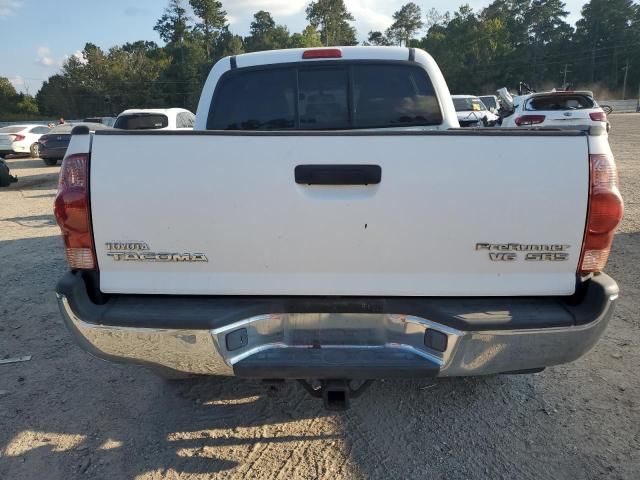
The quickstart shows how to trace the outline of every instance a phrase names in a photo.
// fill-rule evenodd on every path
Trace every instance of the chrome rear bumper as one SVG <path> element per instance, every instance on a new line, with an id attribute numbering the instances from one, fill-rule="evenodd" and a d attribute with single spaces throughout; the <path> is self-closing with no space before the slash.
<path id="1" fill-rule="evenodd" d="M 214 328 L 143 328 L 107 325 L 85 321 L 75 312 L 67 295 L 58 291 L 58 302 L 66 324 L 80 345 L 91 354 L 107 360 L 168 368 L 179 372 L 209 375 L 233 375 L 255 378 L 373 378 L 433 376 L 439 377 L 481 375 L 537 369 L 573 361 L 590 350 L 603 333 L 610 319 L 618 293 L 615 283 L 605 276 L 610 283 L 599 291 L 602 298 L 585 300 L 574 308 L 586 310 L 594 303 L 593 317 L 584 323 L 554 327 L 509 329 L 465 330 L 426 318 L 398 313 L 272 313 L 249 316 Z M 480 315 L 492 313 L 479 311 Z"/>

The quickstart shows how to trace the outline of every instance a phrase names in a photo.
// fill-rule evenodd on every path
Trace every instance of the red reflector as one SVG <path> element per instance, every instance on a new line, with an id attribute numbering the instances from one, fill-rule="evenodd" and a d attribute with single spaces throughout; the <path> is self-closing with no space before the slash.
<path id="1" fill-rule="evenodd" d="M 590 155 L 590 167 L 591 171 L 589 199 L 586 231 L 579 266 L 580 273 L 589 273 L 602 271 L 607 263 L 616 228 L 622 219 L 624 211 L 624 205 L 617 185 L 618 181 L 617 170 L 612 155 Z"/>
<path id="2" fill-rule="evenodd" d="M 526 126 L 538 124 L 543 123 L 546 117 L 543 115 L 524 115 L 515 119 L 515 124 L 518 126 Z"/>
<path id="3" fill-rule="evenodd" d="M 589 114 L 591 120 L 594 121 L 600 121 L 605 122 L 607 121 L 607 117 L 605 113 L 603 112 L 594 112 Z"/>
<path id="4" fill-rule="evenodd" d="M 63 161 L 60 173 L 58 191 L 54 204 L 54 213 L 62 234 L 65 246 L 67 260 L 71 269 L 94 269 L 96 265 L 95 252 L 91 227 L 89 211 L 88 176 L 88 157 L 85 153 L 67 156 Z"/>
<path id="5" fill-rule="evenodd" d="M 604 190 L 600 191 L 596 190 L 591 197 L 591 206 L 589 214 L 589 232 L 593 234 L 606 234 L 614 231 L 621 219 L 623 214 L 623 204 L 619 193 L 614 191 Z"/>
<path id="6" fill-rule="evenodd" d="M 342 51 L 339 49 L 315 49 L 313 50 L 308 50 L 303 53 L 303 59 L 316 59 L 337 58 L 342 58 Z"/>

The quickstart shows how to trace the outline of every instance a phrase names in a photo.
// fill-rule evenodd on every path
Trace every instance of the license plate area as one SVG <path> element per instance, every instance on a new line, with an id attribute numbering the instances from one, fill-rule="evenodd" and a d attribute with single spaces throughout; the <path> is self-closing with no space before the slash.
<path id="1" fill-rule="evenodd" d="M 422 318 L 399 314 L 308 313 L 301 314 L 289 313 L 256 316 L 212 331 L 214 341 L 221 355 L 230 366 L 252 355 L 272 349 L 367 349 L 400 350 L 409 351 L 442 364 L 454 349 L 461 332 L 434 323 Z M 443 352 L 435 350 L 424 343 L 429 336 L 427 330 L 435 331 L 447 337 L 446 347 Z"/>

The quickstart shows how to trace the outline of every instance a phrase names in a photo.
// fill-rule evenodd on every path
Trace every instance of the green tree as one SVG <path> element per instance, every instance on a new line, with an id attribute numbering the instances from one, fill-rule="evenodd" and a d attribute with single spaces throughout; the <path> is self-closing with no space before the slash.
<path id="1" fill-rule="evenodd" d="M 72 93 L 71 93 L 68 80 L 63 74 L 57 74 L 50 77 L 43 85 L 36 95 L 36 100 L 40 112 L 45 115 L 56 117 L 63 116 L 67 118 L 73 116 L 71 109 L 73 108 L 70 103 Z"/>
<path id="2" fill-rule="evenodd" d="M 451 16 L 445 16 L 446 22 L 433 22 L 426 36 L 420 44 L 436 58 L 453 93 L 470 93 L 484 91 L 493 91 L 498 86 L 504 86 L 504 70 L 492 68 L 492 64 L 501 62 L 512 51 L 508 41 L 508 32 L 503 21 L 498 18 L 484 20 L 467 5 L 463 5 Z"/>
<path id="3" fill-rule="evenodd" d="M 386 37 L 382 32 L 378 31 L 369 31 L 368 38 L 366 44 L 374 46 L 389 46 L 393 44 L 393 41 Z"/>
<path id="4" fill-rule="evenodd" d="M 17 93 L 14 87 L 7 77 L 0 77 L 0 119 L 4 115 L 14 112 L 15 102 L 15 98 Z"/>
<path id="5" fill-rule="evenodd" d="M 528 76 L 530 82 L 539 83 L 547 79 L 553 78 L 558 69 L 558 64 L 548 60 L 549 56 L 565 53 L 563 45 L 568 44 L 574 29 L 565 21 L 569 13 L 565 8 L 567 6 L 560 0 L 534 0 L 525 14 L 524 22 L 528 27 L 528 36 L 527 47 L 522 49 L 531 60 L 531 71 Z"/>
<path id="6" fill-rule="evenodd" d="M 0 77 L 0 98 L 7 98 L 15 96 L 17 93 L 13 85 L 8 78 L 4 77 Z"/>
<path id="7" fill-rule="evenodd" d="M 428 32 L 431 28 L 438 27 L 446 27 L 446 26 L 450 20 L 450 16 L 449 12 L 442 13 L 435 8 L 431 8 L 426 15 L 426 19 L 425 26 Z"/>
<path id="8" fill-rule="evenodd" d="M 228 27 L 225 27 L 218 38 L 216 45 L 216 56 L 219 58 L 241 54 L 245 52 L 244 42 L 242 37 L 231 32 Z"/>
<path id="9" fill-rule="evenodd" d="M 592 0 L 583 6 L 581 13 L 582 17 L 576 22 L 575 43 L 576 54 L 572 57 L 583 60 L 576 67 L 577 78 L 583 78 L 591 84 L 602 81 L 609 89 L 621 88 L 624 81 L 625 69 L 632 74 L 627 80 L 632 80 L 636 86 L 640 67 L 640 55 L 638 51 L 638 44 L 640 40 L 640 19 L 639 6 L 630 0 Z"/>
<path id="10" fill-rule="evenodd" d="M 291 35 L 289 47 L 292 48 L 308 48 L 321 47 L 323 46 L 322 41 L 320 35 L 317 30 L 313 25 L 308 25 L 303 31 L 302 33 L 295 33 Z"/>
<path id="11" fill-rule="evenodd" d="M 37 115 L 39 112 L 37 103 L 34 97 L 30 95 L 20 93 L 17 96 L 16 113 L 20 115 L 33 116 Z"/>
<path id="12" fill-rule="evenodd" d="M 424 24 L 422 20 L 422 13 L 420 7 L 414 3 L 410 2 L 402 6 L 398 11 L 393 14 L 394 23 L 389 28 L 386 33 L 387 37 L 399 45 L 409 46 L 411 39 L 423 28 Z"/>
<path id="13" fill-rule="evenodd" d="M 220 1 L 212 0 L 188 0 L 194 13 L 200 21 L 195 24 L 196 29 L 202 32 L 203 36 L 207 59 L 212 60 L 212 53 L 216 39 L 227 22 L 226 14 Z"/>
<path id="14" fill-rule="evenodd" d="M 250 29 L 250 35 L 244 40 L 248 51 L 258 51 L 287 48 L 290 43 L 290 37 L 288 29 L 281 25 L 277 25 L 269 12 L 262 10 L 254 14 L 254 20 L 251 24 Z"/>
<path id="15" fill-rule="evenodd" d="M 276 26 L 276 22 L 268 11 L 261 10 L 254 14 L 254 19 L 250 26 L 250 34 L 253 36 L 266 35 L 270 33 Z"/>
<path id="16" fill-rule="evenodd" d="M 157 22 L 154 29 L 160 36 L 163 41 L 168 44 L 173 43 L 181 43 L 190 29 L 189 26 L 189 18 L 183 0 L 169 0 L 169 4 L 166 8 L 162 16 Z"/>
<path id="17" fill-rule="evenodd" d="M 355 28 L 348 23 L 354 21 L 354 17 L 347 9 L 343 0 L 315 0 L 310 3 L 306 10 L 307 19 L 315 28 L 319 29 L 323 45 L 327 46 L 350 45 L 356 45 L 357 43 Z"/>

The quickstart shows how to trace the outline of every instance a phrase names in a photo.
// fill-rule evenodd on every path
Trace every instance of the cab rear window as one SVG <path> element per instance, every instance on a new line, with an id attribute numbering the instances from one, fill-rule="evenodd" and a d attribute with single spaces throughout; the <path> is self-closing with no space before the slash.
<path id="1" fill-rule="evenodd" d="M 531 111 L 546 111 L 569 110 L 590 109 L 596 106 L 593 99 L 585 95 L 559 95 L 555 95 L 541 96 L 537 96 L 529 100 L 525 109 Z"/>
<path id="2" fill-rule="evenodd" d="M 385 128 L 438 125 L 442 123 L 442 115 L 433 87 L 425 70 L 419 66 L 389 63 L 318 63 L 311 66 L 292 66 L 237 70 L 226 73 L 218 84 L 210 109 L 207 130 L 329 130 Z"/>

